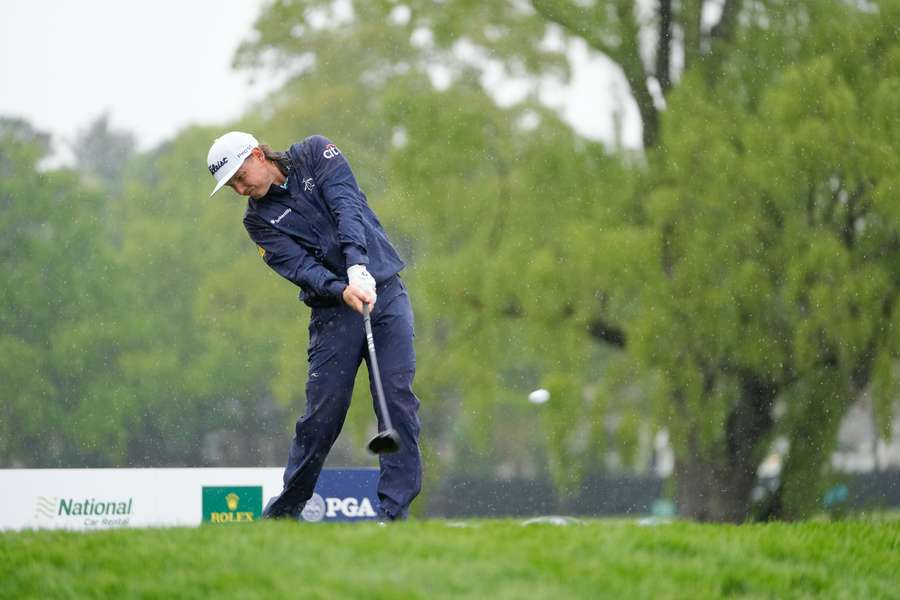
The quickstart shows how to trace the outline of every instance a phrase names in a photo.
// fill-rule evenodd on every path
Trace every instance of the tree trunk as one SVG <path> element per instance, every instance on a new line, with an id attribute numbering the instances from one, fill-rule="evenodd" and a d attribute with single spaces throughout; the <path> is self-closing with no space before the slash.
<path id="1" fill-rule="evenodd" d="M 632 93 L 635 97 L 642 120 L 642 142 L 645 149 L 654 148 L 658 142 L 660 125 L 659 120 L 659 112 L 654 103 L 651 93 L 647 87 L 646 80 L 642 82 L 634 81 L 629 78 L 628 80 Z"/>
<path id="2" fill-rule="evenodd" d="M 742 377 L 741 396 L 727 418 L 724 452 L 720 444 L 704 449 L 699 440 L 699 431 L 693 430 L 688 432 L 685 456 L 676 458 L 675 474 L 676 480 L 676 499 L 680 514 L 698 521 L 741 523 L 748 519 L 756 473 L 765 452 L 774 424 L 771 411 L 778 389 L 775 385 L 749 375 Z"/>
<path id="3" fill-rule="evenodd" d="M 702 49 L 702 24 L 703 0 L 683 0 L 680 4 L 681 9 L 679 19 L 682 29 L 683 36 L 684 70 L 686 71 L 690 70 L 701 55 Z"/>
<path id="4" fill-rule="evenodd" d="M 694 452 L 698 447 L 694 444 L 690 455 L 683 460 L 676 459 L 675 473 L 676 481 L 676 498 L 679 514 L 695 521 L 710 522 L 742 523 L 748 520 L 751 502 L 751 495 L 756 477 L 756 466 L 732 464 L 725 458 L 712 456 L 700 457 Z"/>
<path id="5" fill-rule="evenodd" d="M 667 96 L 672 85 L 671 74 L 671 54 L 673 18 L 672 0 L 658 0 L 657 12 L 658 16 L 656 58 L 655 75 L 664 96 Z"/>
<path id="6" fill-rule="evenodd" d="M 639 109 L 643 129 L 642 136 L 644 148 L 649 149 L 657 144 L 659 132 L 659 116 L 647 83 L 647 74 L 640 50 L 640 27 L 635 17 L 636 7 L 633 2 L 621 1 L 614 4 L 613 9 L 619 22 L 617 35 L 619 44 L 610 43 L 609 36 L 603 34 L 598 15 L 600 7 L 588 8 L 573 2 L 557 2 L 549 0 L 531 0 L 532 7 L 546 19 L 563 27 L 568 33 L 581 38 L 594 49 L 604 54 L 620 66 Z"/>
<path id="7" fill-rule="evenodd" d="M 767 518 L 790 521 L 807 518 L 821 507 L 825 468 L 837 442 L 837 431 L 849 405 L 847 388 L 836 367 L 811 378 L 812 382 L 803 392 L 803 407 L 792 416 L 789 437 L 789 451 L 780 475 L 780 484 Z"/>

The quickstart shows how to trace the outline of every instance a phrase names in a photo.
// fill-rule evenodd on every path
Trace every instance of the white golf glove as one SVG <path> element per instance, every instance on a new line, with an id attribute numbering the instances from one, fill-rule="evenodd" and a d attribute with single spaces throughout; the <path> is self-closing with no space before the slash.
<path id="1" fill-rule="evenodd" d="M 367 270 L 365 265 L 359 264 L 351 266 L 347 270 L 348 278 L 350 284 L 361 289 L 371 294 L 373 298 L 373 304 L 376 297 L 376 283 L 374 279 Z"/>

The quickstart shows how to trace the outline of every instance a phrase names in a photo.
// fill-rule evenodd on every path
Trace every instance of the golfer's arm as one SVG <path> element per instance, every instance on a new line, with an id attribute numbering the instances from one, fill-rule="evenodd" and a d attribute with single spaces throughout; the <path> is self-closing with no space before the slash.
<path id="1" fill-rule="evenodd" d="M 280 275 L 297 285 L 311 290 L 320 296 L 329 296 L 340 298 L 347 284 L 320 263 L 303 248 L 288 236 L 264 224 L 251 219 L 246 219 L 244 224 L 250 237 L 260 249 L 266 264 Z"/>
<path id="2" fill-rule="evenodd" d="M 337 220 L 338 237 L 347 265 L 368 264 L 367 249 L 362 213 L 362 207 L 365 202 L 348 162 L 342 154 L 330 153 L 326 156 L 325 151 L 331 143 L 328 139 L 321 136 L 313 136 L 313 161 L 316 180 L 328 208 Z"/>

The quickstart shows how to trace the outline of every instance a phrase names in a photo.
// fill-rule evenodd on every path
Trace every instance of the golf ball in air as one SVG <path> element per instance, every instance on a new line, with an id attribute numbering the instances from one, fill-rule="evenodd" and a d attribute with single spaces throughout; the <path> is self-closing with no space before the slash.
<path id="1" fill-rule="evenodd" d="M 547 402 L 550 398 L 550 394 L 548 390 L 542 388 L 533 391 L 529 394 L 528 399 L 531 403 L 536 404 L 542 404 Z"/>

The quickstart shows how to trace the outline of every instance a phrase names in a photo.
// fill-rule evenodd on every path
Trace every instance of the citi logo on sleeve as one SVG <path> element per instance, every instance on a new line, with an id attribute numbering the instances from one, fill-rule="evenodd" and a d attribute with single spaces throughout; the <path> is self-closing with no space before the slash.
<path id="1" fill-rule="evenodd" d="M 323 155 L 325 158 L 330 159 L 340 155 L 341 153 L 339 149 L 333 144 L 328 144 L 325 148 Z"/>
<path id="2" fill-rule="evenodd" d="M 211 174 L 215 175 L 214 174 L 225 165 L 228 161 L 228 157 L 223 157 L 221 160 L 215 163 L 208 165 L 208 168 Z"/>

